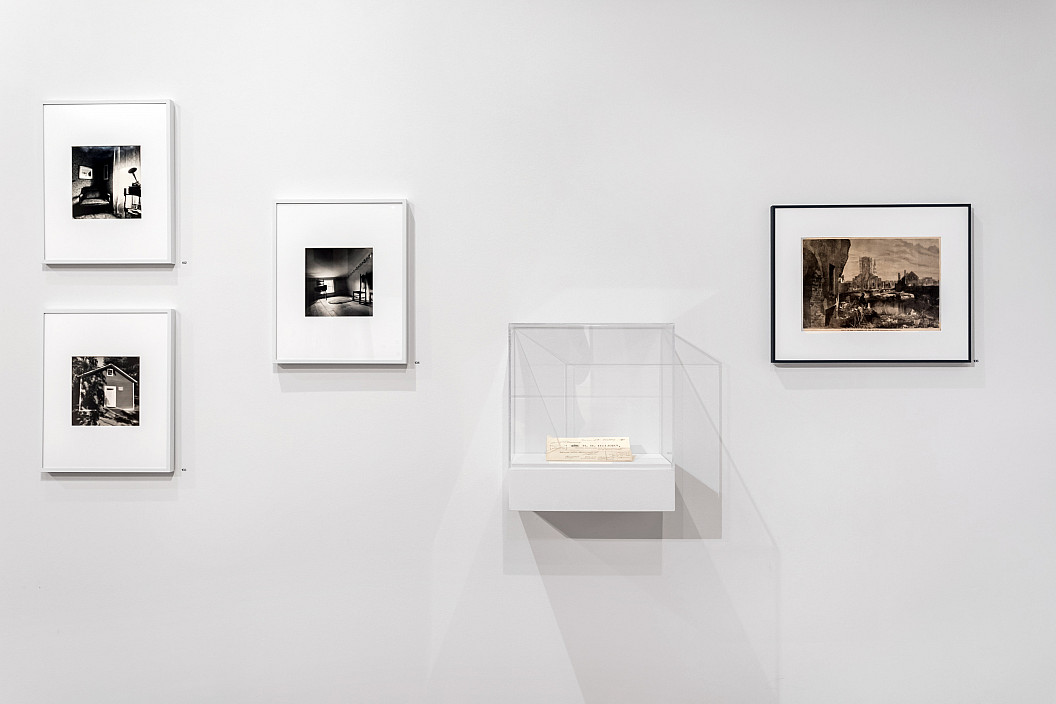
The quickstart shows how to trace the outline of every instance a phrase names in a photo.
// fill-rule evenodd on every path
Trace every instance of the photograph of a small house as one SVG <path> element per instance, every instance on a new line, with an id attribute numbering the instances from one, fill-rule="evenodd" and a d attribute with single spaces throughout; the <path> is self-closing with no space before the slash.
<path id="1" fill-rule="evenodd" d="M 140 146 L 73 146 L 72 151 L 72 215 L 74 219 L 122 219 L 141 218 Z"/>
<path id="2" fill-rule="evenodd" d="M 373 248 L 305 248 L 305 317 L 373 316 Z"/>
<path id="3" fill-rule="evenodd" d="M 139 384 L 140 357 L 73 356 L 72 361 L 72 425 L 83 426 L 139 426 L 140 393 Z"/>

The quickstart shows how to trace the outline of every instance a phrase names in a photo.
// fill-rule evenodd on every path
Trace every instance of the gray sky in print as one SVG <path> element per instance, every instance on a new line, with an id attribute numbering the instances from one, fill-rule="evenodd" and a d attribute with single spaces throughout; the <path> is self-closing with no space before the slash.
<path id="1" fill-rule="evenodd" d="M 848 238 L 851 244 L 847 263 L 844 270 L 844 280 L 848 281 L 859 273 L 859 258 L 863 256 L 872 257 L 876 262 L 875 267 L 876 273 L 884 280 L 894 281 L 905 271 L 912 271 L 921 277 L 931 277 L 940 281 L 940 246 L 941 238 L 899 238 L 895 237 L 873 238 L 856 238 Z"/>

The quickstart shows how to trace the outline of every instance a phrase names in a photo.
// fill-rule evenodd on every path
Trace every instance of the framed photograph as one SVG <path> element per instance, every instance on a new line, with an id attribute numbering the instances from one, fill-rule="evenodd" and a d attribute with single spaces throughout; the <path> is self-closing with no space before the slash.
<path id="1" fill-rule="evenodd" d="M 51 265 L 76 264 L 174 264 L 174 107 L 170 100 L 124 102 L 50 102 L 44 104 L 44 263 Z"/>
<path id="2" fill-rule="evenodd" d="M 275 326 L 275 362 L 279 364 L 407 364 L 407 204 L 405 200 L 343 200 L 339 201 L 277 201 L 275 212 L 276 307 Z"/>
<path id="3" fill-rule="evenodd" d="M 904 205 L 776 205 L 771 207 L 772 284 L 771 357 L 772 363 L 968 363 L 972 361 L 971 206 L 967 204 L 912 204 Z"/>
<path id="4" fill-rule="evenodd" d="M 173 379 L 174 359 L 174 312 L 170 310 L 146 310 L 138 311 L 53 311 L 44 313 L 43 418 L 43 470 L 47 472 L 170 472 L 174 471 Z"/>

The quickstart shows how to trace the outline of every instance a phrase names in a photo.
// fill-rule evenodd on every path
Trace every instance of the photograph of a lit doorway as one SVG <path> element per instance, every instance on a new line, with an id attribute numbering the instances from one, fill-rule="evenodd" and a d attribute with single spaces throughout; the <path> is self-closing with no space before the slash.
<path id="1" fill-rule="evenodd" d="M 305 248 L 305 317 L 364 316 L 373 316 L 373 275 L 372 266 L 373 248 Z"/>
<path id="2" fill-rule="evenodd" d="M 139 179 L 140 174 L 141 147 L 136 145 L 122 146 L 72 146 L 72 215 L 74 219 L 129 219 L 142 218 L 142 185 Z"/>

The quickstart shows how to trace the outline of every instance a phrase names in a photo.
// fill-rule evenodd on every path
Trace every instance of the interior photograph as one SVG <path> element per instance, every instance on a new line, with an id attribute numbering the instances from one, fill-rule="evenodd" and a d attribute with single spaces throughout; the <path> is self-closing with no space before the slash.
<path id="1" fill-rule="evenodd" d="M 141 218 L 141 184 L 137 173 L 140 169 L 140 146 L 73 146 L 72 151 L 72 215 L 74 219 L 110 219 Z"/>
<path id="2" fill-rule="evenodd" d="M 373 316 L 373 279 L 372 266 L 373 248 L 305 248 L 305 317 Z"/>

